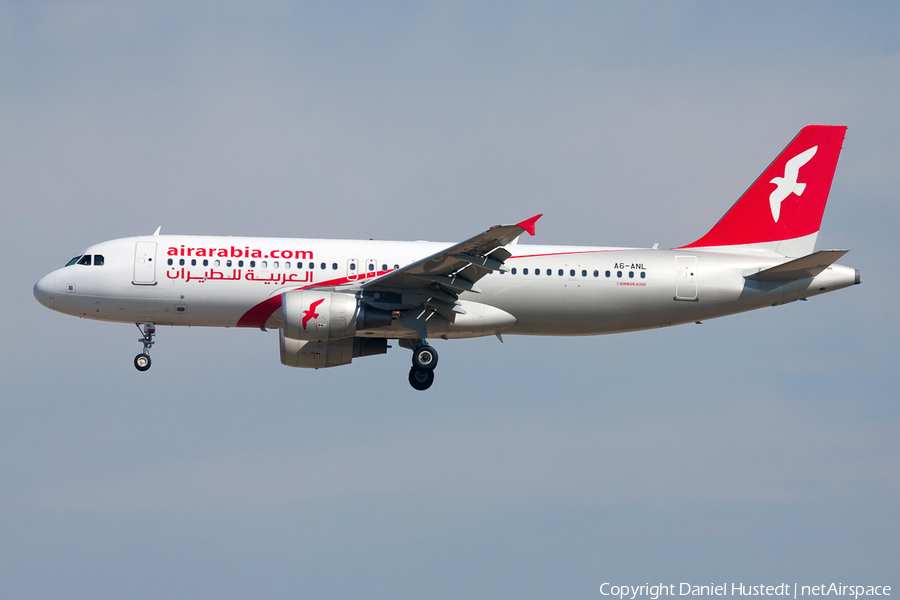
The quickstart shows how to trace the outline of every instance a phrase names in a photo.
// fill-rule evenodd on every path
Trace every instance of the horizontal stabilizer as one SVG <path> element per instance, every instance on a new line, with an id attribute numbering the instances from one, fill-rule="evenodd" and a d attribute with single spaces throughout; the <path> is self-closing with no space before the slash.
<path id="1" fill-rule="evenodd" d="M 766 282 L 780 282 L 815 277 L 824 270 L 846 254 L 849 250 L 822 250 L 811 254 L 767 269 L 754 271 L 744 274 L 745 279 Z"/>

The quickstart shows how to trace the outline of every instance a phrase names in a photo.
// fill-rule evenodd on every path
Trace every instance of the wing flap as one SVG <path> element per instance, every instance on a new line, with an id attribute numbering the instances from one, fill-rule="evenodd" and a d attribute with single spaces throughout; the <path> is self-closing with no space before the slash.
<path id="1" fill-rule="evenodd" d="M 470 264 L 487 268 L 489 270 L 505 270 L 502 265 L 502 261 L 492 259 L 494 258 L 462 254 L 456 254 L 450 257 L 455 258 L 466 262 Z"/>
<path id="2" fill-rule="evenodd" d="M 422 282 L 416 287 L 426 287 L 434 282 L 443 288 L 451 291 L 451 293 L 458 294 L 467 291 L 475 293 L 482 293 L 481 289 L 476 286 L 469 280 L 459 276 L 454 276 L 450 277 L 442 275 L 413 275 L 412 277 Z"/>

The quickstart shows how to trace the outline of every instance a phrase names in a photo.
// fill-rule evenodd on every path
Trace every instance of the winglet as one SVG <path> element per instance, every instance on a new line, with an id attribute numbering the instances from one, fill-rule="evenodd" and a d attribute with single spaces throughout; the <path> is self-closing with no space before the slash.
<path id="1" fill-rule="evenodd" d="M 544 215 L 538 214 L 528 219 L 516 224 L 516 226 L 520 227 L 526 231 L 529 235 L 534 236 L 535 234 L 535 225 L 538 219 L 539 219 Z"/>

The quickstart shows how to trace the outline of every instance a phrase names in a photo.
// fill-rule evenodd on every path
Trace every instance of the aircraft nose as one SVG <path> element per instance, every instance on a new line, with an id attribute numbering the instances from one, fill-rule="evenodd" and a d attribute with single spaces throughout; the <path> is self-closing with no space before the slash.
<path id="1" fill-rule="evenodd" d="M 53 274 L 48 274 L 42 278 L 35 284 L 33 292 L 36 300 L 47 308 L 54 309 L 54 296 L 55 278 Z"/>

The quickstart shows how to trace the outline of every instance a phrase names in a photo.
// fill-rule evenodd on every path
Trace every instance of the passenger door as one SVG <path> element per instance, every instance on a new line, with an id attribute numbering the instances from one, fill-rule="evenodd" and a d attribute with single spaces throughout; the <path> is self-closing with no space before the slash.
<path id="1" fill-rule="evenodd" d="M 697 256 L 678 256 L 676 259 L 676 285 L 675 300 L 698 300 L 698 291 L 697 260 Z"/>
<path id="2" fill-rule="evenodd" d="M 133 284 L 138 285 L 156 285 L 156 270 L 155 265 L 157 242 L 137 242 L 135 249 Z"/>

